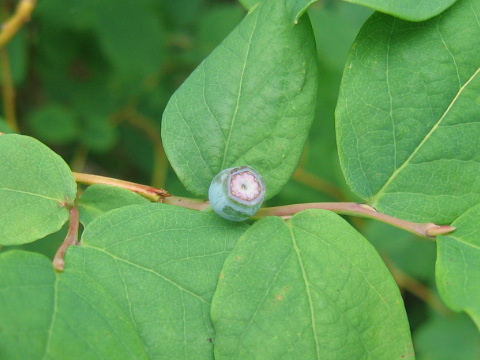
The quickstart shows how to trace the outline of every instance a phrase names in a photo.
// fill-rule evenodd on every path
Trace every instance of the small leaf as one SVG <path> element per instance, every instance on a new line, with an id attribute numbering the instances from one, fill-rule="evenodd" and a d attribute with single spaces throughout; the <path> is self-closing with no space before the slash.
<path id="1" fill-rule="evenodd" d="M 375 13 L 365 24 L 353 45 L 346 65 L 336 112 L 336 126 L 341 164 L 347 181 L 354 191 L 378 210 L 394 216 L 418 222 L 449 223 L 480 200 L 480 183 L 477 178 L 480 171 L 480 102 L 478 96 L 480 89 L 480 24 L 477 16 L 480 12 L 480 1 L 466 0 L 457 3 L 442 15 L 424 23 L 412 23 Z"/>
<path id="2" fill-rule="evenodd" d="M 115 126 L 108 121 L 110 120 L 106 117 L 96 115 L 92 115 L 84 119 L 81 137 L 81 142 L 91 151 L 100 153 L 109 151 L 115 144 L 117 140 L 117 130 Z"/>
<path id="3" fill-rule="evenodd" d="M 59 104 L 50 103 L 49 105 L 37 109 L 29 114 L 28 119 L 27 117 L 28 124 L 34 135 L 43 141 L 53 144 L 66 144 L 76 139 L 79 131 L 78 120 L 74 112 L 67 108 Z"/>
<path id="4" fill-rule="evenodd" d="M 480 261 L 480 205 L 477 205 L 455 220 L 452 225 L 458 228 L 454 232 L 448 235 L 437 237 L 437 249 L 436 280 L 439 292 L 446 305 L 454 310 L 467 312 L 472 318 L 480 330 L 480 269 L 479 265 Z"/>
<path id="5" fill-rule="evenodd" d="M 286 223 L 279 218 L 273 217 L 262 219 L 249 228 L 226 259 L 212 304 L 211 315 L 216 333 L 215 359 L 275 359 L 279 358 L 324 359 L 409 359 L 414 358 L 408 323 L 399 290 L 386 267 L 372 246 L 345 221 L 329 211 L 310 210 L 296 215 Z"/>
<path id="6" fill-rule="evenodd" d="M 162 122 L 162 136 L 167 155 L 178 176 L 188 190 L 198 195 L 205 196 L 211 181 L 216 174 L 226 168 L 248 165 L 256 169 L 264 178 L 267 184 L 267 198 L 275 195 L 288 180 L 296 167 L 313 118 L 317 88 L 316 52 L 312 30 L 308 18 L 304 16 L 296 26 L 290 20 L 285 0 L 267 0 L 248 14 L 237 27 L 192 74 L 171 98 L 165 110 Z"/>
<path id="7" fill-rule="evenodd" d="M 12 134 L 0 136 L 0 215 L 0 245 L 16 245 L 34 241 L 59 230 L 69 217 L 68 206 L 73 203 L 76 195 L 76 183 L 70 170 L 62 158 L 40 142 L 30 137 Z"/>
<path id="8" fill-rule="evenodd" d="M 114 209 L 129 205 L 135 205 L 148 204 L 149 200 L 131 191 L 112 186 L 100 184 L 95 184 L 88 187 L 78 200 L 78 205 L 80 212 L 80 220 L 85 227 L 95 218 L 104 213 Z"/>

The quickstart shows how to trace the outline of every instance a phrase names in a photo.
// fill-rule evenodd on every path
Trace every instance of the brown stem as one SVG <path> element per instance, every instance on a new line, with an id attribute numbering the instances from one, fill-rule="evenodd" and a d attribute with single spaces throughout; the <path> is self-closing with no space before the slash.
<path id="1" fill-rule="evenodd" d="M 0 33 L 0 48 L 3 48 L 20 29 L 24 23 L 28 22 L 35 7 L 37 0 L 21 0 L 18 4 L 15 13 L 7 22 L 2 25 L 2 29 Z"/>
<path id="2" fill-rule="evenodd" d="M 174 196 L 170 196 L 163 199 L 163 203 L 179 206 L 190 209 L 197 210 L 201 211 L 204 210 L 210 205 L 208 201 L 205 201 L 187 198 Z"/>
<path id="3" fill-rule="evenodd" d="M 340 214 L 373 219 L 387 223 L 415 234 L 423 237 L 432 239 L 439 235 L 448 234 L 457 228 L 447 225 L 437 225 L 433 223 L 417 223 L 397 218 L 378 212 L 371 206 L 364 204 L 349 202 L 322 202 L 320 203 L 312 203 L 298 204 L 267 208 L 263 208 L 252 218 L 256 219 L 271 216 L 279 216 L 286 219 L 301 211 L 309 209 L 322 209 L 331 211 Z M 73 172 L 76 182 L 90 185 L 93 184 L 105 184 L 120 187 L 137 193 L 153 201 L 174 205 L 196 210 L 205 210 L 209 205 L 208 201 L 173 196 L 165 190 L 135 183 L 107 177 Z"/>
<path id="4" fill-rule="evenodd" d="M 10 61 L 8 53 L 6 49 L 0 49 L 0 64 L 2 79 L 2 88 L 3 100 L 5 115 L 6 120 L 11 129 L 18 133 L 18 126 L 15 107 L 15 90 L 14 83 L 11 70 Z"/>
<path id="5" fill-rule="evenodd" d="M 433 238 L 438 235 L 452 232 L 456 228 L 448 225 L 443 226 L 430 223 L 417 223 L 393 217 L 376 211 L 373 207 L 363 204 L 348 202 L 325 202 L 321 203 L 313 203 L 299 204 L 276 207 L 266 208 L 260 209 L 255 218 L 259 218 L 269 216 L 276 216 L 289 217 L 301 211 L 308 209 L 323 209 L 332 211 L 339 214 L 356 216 L 374 219 L 387 223 L 420 236 L 428 238 Z"/>
<path id="6" fill-rule="evenodd" d="M 166 190 L 161 189 L 126 181 L 102 176 L 80 173 L 73 172 L 76 182 L 89 185 L 96 184 L 104 184 L 118 187 L 126 189 L 132 191 L 149 199 L 150 200 L 158 202 L 158 201 L 162 201 L 163 198 L 171 196 Z"/>
<path id="7" fill-rule="evenodd" d="M 56 271 L 63 272 L 65 267 L 65 256 L 66 252 L 70 246 L 80 244 L 78 243 L 79 217 L 79 213 L 78 208 L 75 204 L 70 210 L 70 219 L 68 232 L 64 241 L 56 253 L 53 260 L 53 266 Z"/>

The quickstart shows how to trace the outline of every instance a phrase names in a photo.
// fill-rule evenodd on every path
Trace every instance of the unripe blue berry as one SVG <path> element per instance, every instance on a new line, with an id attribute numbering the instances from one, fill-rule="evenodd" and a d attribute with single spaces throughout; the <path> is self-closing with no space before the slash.
<path id="1" fill-rule="evenodd" d="M 254 215 L 260 208 L 265 198 L 266 192 L 266 186 L 264 180 L 258 172 L 249 166 L 242 166 L 244 167 L 231 168 L 223 170 L 215 176 L 211 183 L 208 194 L 210 203 L 214 211 L 223 218 L 233 221 L 243 221 Z"/>

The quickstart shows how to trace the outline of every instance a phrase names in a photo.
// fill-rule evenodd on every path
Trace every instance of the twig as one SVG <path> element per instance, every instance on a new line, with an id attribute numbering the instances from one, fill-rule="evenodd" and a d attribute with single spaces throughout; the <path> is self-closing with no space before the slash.
<path id="1" fill-rule="evenodd" d="M 75 204 L 70 210 L 70 219 L 68 232 L 64 241 L 56 253 L 53 260 L 53 268 L 57 271 L 63 272 L 65 267 L 65 256 L 66 252 L 70 246 L 75 245 L 79 245 L 78 240 L 79 220 L 80 222 L 78 208 Z"/>
<path id="2" fill-rule="evenodd" d="M 118 187 L 126 189 L 132 191 L 149 199 L 149 200 L 158 202 L 163 200 L 163 198 L 171 196 L 166 190 L 161 189 L 126 181 L 102 176 L 80 173 L 73 172 L 76 182 L 89 185 L 96 184 L 104 184 Z"/>
<path id="3" fill-rule="evenodd" d="M 0 64 L 1 70 L 3 102 L 4 106 L 5 116 L 7 122 L 11 129 L 18 133 L 18 125 L 16 116 L 15 105 L 15 92 L 14 83 L 11 70 L 10 61 L 8 53 L 6 49 L 0 49 Z"/>
<path id="4" fill-rule="evenodd" d="M 263 208 L 252 218 L 257 219 L 269 216 L 277 216 L 287 219 L 299 212 L 309 209 L 322 209 L 331 211 L 340 214 L 373 219 L 387 223 L 415 234 L 427 238 L 434 238 L 438 235 L 448 234 L 457 228 L 447 225 L 437 225 L 433 223 L 417 223 L 397 218 L 378 212 L 372 207 L 368 205 L 350 202 L 321 202 L 319 203 L 312 203 L 298 204 L 267 208 Z M 200 200 L 173 196 L 165 190 L 135 183 L 107 177 L 73 172 L 76 182 L 90 185 L 93 184 L 105 184 L 120 187 L 137 193 L 153 201 L 174 205 L 196 210 L 204 210 L 209 206 L 209 202 Z"/>
<path id="5" fill-rule="evenodd" d="M 455 227 L 444 225 L 437 225 L 433 223 L 417 223 L 393 217 L 376 211 L 373 207 L 363 204 L 348 202 L 324 202 L 322 203 L 311 203 L 290 205 L 260 209 L 254 218 L 259 218 L 269 216 L 277 216 L 288 217 L 307 209 L 323 209 L 332 211 L 339 214 L 369 218 L 381 221 L 423 237 L 429 238 L 433 238 L 438 235 L 450 233 L 455 230 Z"/>
<path id="6" fill-rule="evenodd" d="M 171 197 L 166 197 L 163 201 L 163 203 L 179 206 L 190 209 L 202 211 L 209 207 L 210 203 L 207 201 L 198 200 L 194 199 L 187 198 L 174 196 L 169 196 Z"/>
<path id="7" fill-rule="evenodd" d="M 18 4 L 15 13 L 7 22 L 3 24 L 0 34 L 0 49 L 4 47 L 19 30 L 23 25 L 25 23 L 29 21 L 32 13 L 35 7 L 37 0 L 21 0 Z"/>

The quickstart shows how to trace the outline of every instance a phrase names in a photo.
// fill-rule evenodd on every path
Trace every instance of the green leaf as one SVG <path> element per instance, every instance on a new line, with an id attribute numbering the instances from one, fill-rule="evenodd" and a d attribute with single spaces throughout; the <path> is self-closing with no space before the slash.
<path id="1" fill-rule="evenodd" d="M 410 23 L 380 14 L 373 15 L 363 27 L 352 48 L 346 65 L 336 112 L 336 125 L 340 159 L 347 182 L 356 193 L 380 211 L 398 217 L 419 222 L 449 223 L 480 200 L 480 183 L 477 178 L 480 171 L 479 135 L 480 131 L 480 25 L 476 14 L 480 13 L 480 1 L 463 0 L 442 15 L 423 23 Z"/>
<path id="2" fill-rule="evenodd" d="M 100 184 L 95 184 L 88 187 L 78 200 L 78 205 L 80 212 L 80 219 L 83 225 L 86 226 L 95 218 L 104 213 L 114 209 L 129 205 L 135 205 L 148 204 L 149 200 L 131 191 L 112 186 Z"/>
<path id="3" fill-rule="evenodd" d="M 436 282 L 441 296 L 445 303 L 454 310 L 467 312 L 472 318 L 480 330 L 480 269 L 479 265 L 480 261 L 480 205 L 477 205 L 455 220 L 452 225 L 458 228 L 454 232 L 448 235 L 437 237 L 437 244 Z"/>
<path id="4" fill-rule="evenodd" d="M 0 135 L 0 215 L 0 245 L 16 245 L 34 241 L 59 230 L 69 217 L 69 211 L 67 207 L 72 204 L 76 194 L 76 183 L 70 170 L 62 158 L 40 142 L 30 137 L 12 134 Z"/>
<path id="5" fill-rule="evenodd" d="M 457 314 L 447 318 L 436 316 L 428 320 L 414 332 L 414 342 L 418 360 L 471 360 L 480 358 L 480 335 L 477 329 L 471 320 L 466 316 L 462 314 Z"/>
<path id="6" fill-rule="evenodd" d="M 122 1 L 116 2 L 114 7 L 110 2 L 96 2 L 91 10 L 95 12 L 94 29 L 105 53 L 109 58 L 116 69 L 123 75 L 133 78 L 138 77 L 142 78 L 157 73 L 163 56 L 163 32 L 156 14 L 148 7 L 138 2 Z M 118 20 L 128 15 L 128 21 L 120 21 Z"/>
<path id="7" fill-rule="evenodd" d="M 49 358 L 65 359 L 67 353 L 70 359 L 213 359 L 213 331 L 209 316 L 210 304 L 224 259 L 239 237 L 248 226 L 244 224 L 232 224 L 214 215 L 161 204 L 149 204 L 121 208 L 98 217 L 87 226 L 82 236 L 81 246 L 70 248 L 66 254 L 66 272 L 54 274 L 51 263 L 44 258 L 15 251 L 7 252 L 0 257 L 0 317 L 2 324 L 0 335 L 0 349 L 8 348 L 12 355 L 1 358 L 6 360 L 27 359 L 31 360 Z"/>
<path id="8" fill-rule="evenodd" d="M 318 210 L 310 210 L 298 214 L 286 223 L 280 218 L 272 217 L 261 220 L 248 229 L 226 259 L 212 304 L 211 317 L 216 332 L 215 359 L 275 359 L 279 358 L 324 359 L 405 359 L 414 357 L 408 323 L 399 290 L 386 267 L 372 246 L 345 221 L 334 213 Z"/>
<path id="9" fill-rule="evenodd" d="M 249 10 L 254 7 L 254 6 L 262 1 L 263 0 L 239 0 L 239 1 L 245 9 Z"/>
<path id="10" fill-rule="evenodd" d="M 52 233 L 37 241 L 20 245 L 6 246 L 2 247 L 1 251 L 21 250 L 38 253 L 43 255 L 52 260 L 53 260 L 56 253 L 64 241 L 68 231 L 69 224 L 67 221 L 59 231 Z"/>
<path id="11" fill-rule="evenodd" d="M 414 21 L 423 21 L 431 18 L 441 13 L 458 0 L 442 0 L 434 1 L 412 0 L 404 0 L 400 1 L 394 0 L 343 0 L 347 2 L 368 7 L 374 10 L 395 16 L 405 20 Z M 293 20 L 298 20 L 308 7 L 318 0 L 286 0 Z M 263 0 L 240 0 L 240 3 L 248 10 L 252 8 Z"/>
<path id="12" fill-rule="evenodd" d="M 268 197 L 275 195 L 288 180 L 296 167 L 313 118 L 317 89 L 315 44 L 308 17 L 303 17 L 296 26 L 290 20 L 285 0 L 268 0 L 254 9 L 224 41 L 192 74 L 171 98 L 164 113 L 162 124 L 162 135 L 166 153 L 175 171 L 188 190 L 198 195 L 205 196 L 212 179 L 221 169 L 248 164 L 261 173 L 267 183 Z"/>
<path id="13" fill-rule="evenodd" d="M 118 136 L 116 127 L 111 123 L 107 117 L 91 115 L 86 118 L 83 122 L 81 138 L 82 143 L 91 151 L 101 153 L 109 151 L 115 145 Z"/>
<path id="14" fill-rule="evenodd" d="M 345 1 L 369 7 L 375 10 L 398 17 L 405 20 L 414 21 L 423 21 L 431 18 L 441 13 L 457 1 L 458 0 L 437 0 L 433 1 L 413 0 L 400 0 L 402 1 L 394 0 L 343 0 Z"/>
<path id="15" fill-rule="evenodd" d="M 71 110 L 59 104 L 49 103 L 48 105 L 36 109 L 30 113 L 27 118 L 28 124 L 31 130 L 36 137 L 45 142 L 55 144 L 66 144 L 76 139 L 79 131 L 78 120 L 75 113 Z"/>
<path id="16" fill-rule="evenodd" d="M 70 268 L 79 269 L 92 276 L 108 291 L 136 327 L 151 359 L 173 358 L 184 359 L 208 359 L 212 357 L 213 345 L 210 339 L 214 336 L 209 317 L 210 303 L 224 259 L 238 238 L 247 229 L 245 224 L 237 225 L 223 220 L 212 213 L 205 213 L 162 204 L 149 204 L 138 206 L 131 206 L 110 212 L 94 220 L 85 230 L 82 236 L 82 247 L 71 248 L 65 261 Z"/>
<path id="17" fill-rule="evenodd" d="M 0 347 L 3 360 L 30 359 L 148 359 L 141 340 L 138 336 L 135 326 L 110 295 L 89 276 L 79 271 L 69 270 L 59 274 L 54 273 L 51 262 L 42 255 L 20 251 L 10 251 L 0 255 L 0 320 L 1 318 Z"/>

